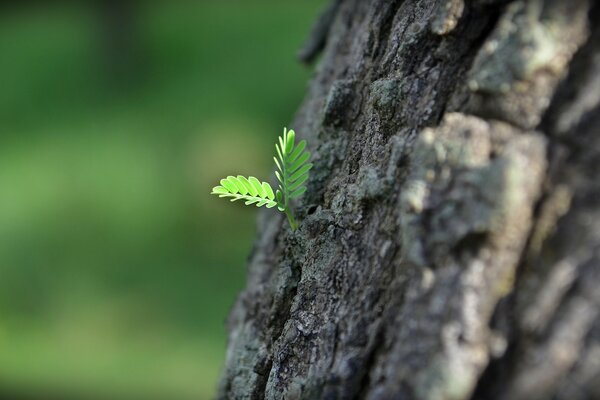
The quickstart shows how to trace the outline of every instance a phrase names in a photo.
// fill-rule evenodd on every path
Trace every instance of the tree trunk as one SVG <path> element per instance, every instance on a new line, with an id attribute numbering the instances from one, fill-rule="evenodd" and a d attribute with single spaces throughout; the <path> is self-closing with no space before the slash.
<path id="1" fill-rule="evenodd" d="M 229 348 L 217 397 L 225 399 L 600 399 L 600 180 L 595 176 L 600 164 L 600 9 L 592 0 L 467 1 L 457 0 L 341 0 L 330 7 L 301 55 L 307 61 L 322 47 L 324 52 L 305 100 L 292 125 L 300 137 L 307 137 L 314 164 L 307 194 L 298 203 L 299 231 L 291 232 L 285 220 L 269 210 L 260 214 L 258 236 L 249 260 L 248 283 L 229 316 Z"/>
<path id="2" fill-rule="evenodd" d="M 133 79 L 137 79 L 142 65 L 140 57 L 140 46 L 137 27 L 138 0 L 95 0 L 95 5 L 99 19 L 100 36 L 102 59 L 104 66 L 109 77 L 119 84 L 127 83 Z"/>

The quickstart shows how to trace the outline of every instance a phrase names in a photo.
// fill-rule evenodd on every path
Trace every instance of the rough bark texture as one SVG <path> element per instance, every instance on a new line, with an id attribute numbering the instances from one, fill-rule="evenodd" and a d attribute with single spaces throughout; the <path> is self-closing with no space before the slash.
<path id="1" fill-rule="evenodd" d="M 284 220 L 267 211 L 260 216 L 258 237 L 249 260 L 248 281 L 229 319 L 229 348 L 218 395 L 219 399 L 600 399 L 600 180 L 595 176 L 600 163 L 600 12 L 591 0 L 470 1 L 452 0 L 341 0 L 330 7 L 301 56 L 307 61 L 324 45 L 323 54 L 305 100 L 292 126 L 308 141 L 315 165 L 307 192 L 298 206 L 300 229 L 292 233 Z"/>

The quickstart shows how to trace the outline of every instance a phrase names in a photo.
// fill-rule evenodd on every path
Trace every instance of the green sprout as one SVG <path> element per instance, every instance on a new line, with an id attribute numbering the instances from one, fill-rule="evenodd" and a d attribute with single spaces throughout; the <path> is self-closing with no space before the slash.
<path id="1" fill-rule="evenodd" d="M 285 213 L 292 229 L 297 230 L 297 226 L 290 201 L 302 195 L 307 189 L 304 184 L 308 180 L 309 171 L 314 164 L 308 162 L 310 154 L 306 149 L 306 140 L 302 140 L 295 146 L 295 131 L 284 128 L 283 135 L 279 137 L 279 143 L 275 145 L 278 157 L 273 157 L 277 168 L 275 173 L 279 183 L 279 189 L 274 192 L 269 182 L 262 182 L 256 178 L 251 176 L 247 178 L 241 175 L 228 177 L 220 180 L 220 185 L 213 188 L 211 194 L 231 198 L 231 201 L 244 200 L 246 205 L 254 204 L 258 207 L 266 206 L 268 208 L 276 207 L 280 211 Z"/>

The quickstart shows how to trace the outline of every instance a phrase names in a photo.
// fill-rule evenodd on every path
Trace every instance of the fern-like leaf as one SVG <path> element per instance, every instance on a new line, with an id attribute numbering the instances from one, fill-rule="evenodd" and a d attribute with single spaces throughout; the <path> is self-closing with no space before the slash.
<path id="1" fill-rule="evenodd" d="M 256 178 L 251 176 L 247 178 L 241 175 L 228 177 L 220 181 L 220 185 L 213 188 L 211 193 L 220 197 L 229 198 L 232 202 L 242 200 L 247 205 L 254 204 L 258 207 L 266 206 L 268 208 L 276 207 L 286 215 L 293 231 L 298 227 L 294 217 L 292 207 L 289 201 L 302 195 L 307 189 L 305 184 L 309 176 L 309 172 L 313 165 L 309 163 L 310 153 L 305 151 L 306 145 L 305 139 L 295 144 L 295 131 L 284 128 L 283 135 L 279 137 L 276 146 L 277 157 L 273 157 L 277 167 L 275 173 L 279 182 L 279 188 L 274 192 L 269 183 L 260 181 Z"/>
<path id="2" fill-rule="evenodd" d="M 296 144 L 295 141 L 295 131 L 284 128 L 283 135 L 279 137 L 279 142 L 276 146 L 277 157 L 273 157 L 277 167 L 276 176 L 279 182 L 279 187 L 283 203 L 279 210 L 284 210 L 288 203 L 288 200 L 298 197 L 306 191 L 304 184 L 307 180 L 313 164 L 307 162 L 310 158 L 310 153 L 305 150 L 307 141 L 303 140 Z"/>
<path id="3" fill-rule="evenodd" d="M 266 206 L 268 208 L 272 208 L 279 205 L 272 188 L 268 182 L 261 182 L 256 178 L 251 176 L 247 178 L 240 175 L 238 176 L 229 176 L 221 180 L 220 185 L 213 188 L 211 194 L 217 195 L 221 197 L 231 198 L 232 202 L 239 200 L 243 200 L 247 206 L 254 204 L 258 207 Z"/>

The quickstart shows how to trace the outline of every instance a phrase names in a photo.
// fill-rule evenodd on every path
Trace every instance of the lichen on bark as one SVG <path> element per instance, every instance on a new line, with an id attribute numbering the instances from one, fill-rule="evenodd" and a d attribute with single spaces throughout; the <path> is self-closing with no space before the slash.
<path id="1" fill-rule="evenodd" d="M 298 204 L 299 231 L 289 232 L 282 218 L 260 213 L 257 238 L 249 261 L 247 285 L 234 306 L 228 322 L 229 346 L 217 397 L 224 399 L 586 399 L 600 396 L 600 330 L 599 213 L 600 184 L 595 174 L 600 161 L 600 7 L 583 0 L 553 0 L 511 1 L 339 0 L 329 7 L 305 53 L 324 47 L 315 75 L 292 126 L 309 142 L 315 165 L 306 193 Z"/>

